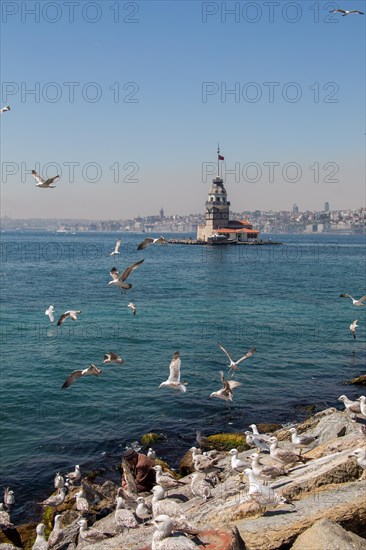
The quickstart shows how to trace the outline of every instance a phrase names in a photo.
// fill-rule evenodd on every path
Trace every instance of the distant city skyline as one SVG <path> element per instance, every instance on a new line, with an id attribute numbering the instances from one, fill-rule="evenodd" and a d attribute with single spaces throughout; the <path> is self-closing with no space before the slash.
<path id="1" fill-rule="evenodd" d="M 315 210 L 328 201 L 334 209 L 360 207 L 365 201 L 365 34 L 364 17 L 345 17 L 330 13 L 328 1 L 271 3 L 264 1 L 250 2 L 116 1 L 63 3 L 19 1 L 3 3 L 2 20 L 1 106 L 10 105 L 11 110 L 1 115 L 1 213 L 17 218 L 52 217 L 67 218 L 122 219 L 149 215 L 164 206 L 165 213 L 204 212 L 207 193 L 216 171 L 217 142 L 224 158 L 221 169 L 233 210 L 287 210 L 296 202 L 302 210 Z M 37 189 L 31 173 L 33 169 L 45 176 L 61 175 L 55 189 Z M 364 0 L 352 0 L 352 8 L 364 10 Z"/>

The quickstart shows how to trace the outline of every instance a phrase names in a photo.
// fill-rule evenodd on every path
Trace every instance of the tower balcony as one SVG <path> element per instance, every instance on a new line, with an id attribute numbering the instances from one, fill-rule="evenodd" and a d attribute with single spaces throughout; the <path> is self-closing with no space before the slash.
<path id="1" fill-rule="evenodd" d="M 205 205 L 207 209 L 208 208 L 211 206 L 212 206 L 219 207 L 217 206 L 223 207 L 230 206 L 230 201 L 223 202 L 219 201 L 206 201 Z"/>

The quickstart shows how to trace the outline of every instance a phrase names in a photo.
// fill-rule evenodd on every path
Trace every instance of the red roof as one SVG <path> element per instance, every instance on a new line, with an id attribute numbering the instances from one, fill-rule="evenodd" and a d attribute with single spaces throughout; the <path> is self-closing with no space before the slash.
<path id="1" fill-rule="evenodd" d="M 220 229 L 215 229 L 215 232 L 218 233 L 254 233 L 258 234 L 260 232 L 259 230 L 243 228 L 239 229 L 222 228 Z"/>

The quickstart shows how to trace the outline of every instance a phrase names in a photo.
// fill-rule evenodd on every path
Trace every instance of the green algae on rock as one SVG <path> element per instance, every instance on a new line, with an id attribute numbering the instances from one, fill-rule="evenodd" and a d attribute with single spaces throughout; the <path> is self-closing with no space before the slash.
<path id="1" fill-rule="evenodd" d="M 358 377 L 356 377 L 350 380 L 345 382 L 346 384 L 359 385 L 366 386 L 366 375 L 361 375 Z"/>
<path id="2" fill-rule="evenodd" d="M 210 444 L 206 446 L 219 451 L 229 451 L 235 447 L 239 452 L 250 449 L 246 442 L 245 434 L 244 436 L 242 433 L 222 433 L 208 436 L 209 443 Z"/>
<path id="3" fill-rule="evenodd" d="M 165 438 L 160 434 L 157 434 L 153 432 L 149 432 L 151 433 L 144 434 L 141 438 L 140 440 L 143 445 L 148 446 L 160 441 L 161 441 Z"/>

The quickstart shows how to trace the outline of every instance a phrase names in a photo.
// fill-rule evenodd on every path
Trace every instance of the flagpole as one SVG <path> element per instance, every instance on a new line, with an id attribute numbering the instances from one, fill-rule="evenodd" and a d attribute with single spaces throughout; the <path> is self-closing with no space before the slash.
<path id="1" fill-rule="evenodd" d="M 218 178 L 220 177 L 219 166 L 219 155 L 220 151 L 219 146 L 219 142 L 218 144 L 217 152 L 218 160 L 217 158 L 218 166 Z"/>

